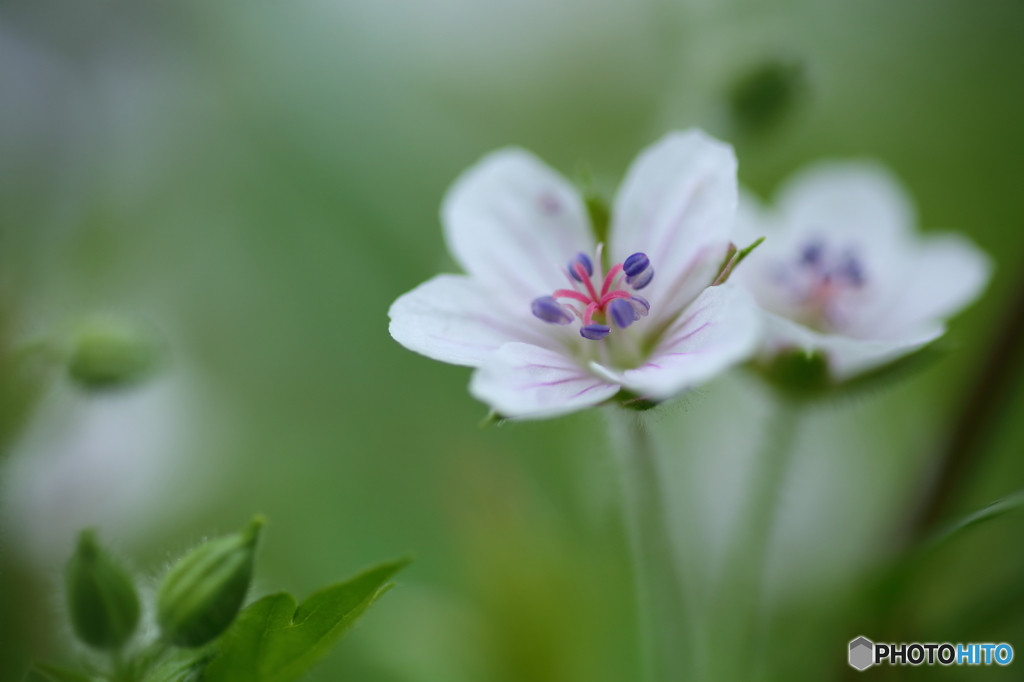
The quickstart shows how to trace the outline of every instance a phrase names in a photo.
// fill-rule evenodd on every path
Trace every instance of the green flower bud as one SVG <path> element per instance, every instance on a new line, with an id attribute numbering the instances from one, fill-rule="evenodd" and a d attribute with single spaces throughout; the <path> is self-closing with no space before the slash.
<path id="1" fill-rule="evenodd" d="M 130 638 L 138 623 L 140 612 L 139 600 L 133 583 L 127 572 L 97 544 L 94 531 L 86 530 L 81 533 L 77 549 L 66 567 L 66 588 L 70 618 L 75 634 L 85 643 L 96 648 L 111 650 L 119 649 Z"/>
<path id="2" fill-rule="evenodd" d="M 753 68 L 738 79 L 733 85 L 728 95 L 728 101 L 734 123 L 744 132 L 757 133 L 766 131 L 780 122 L 793 110 L 803 97 L 807 88 L 807 78 L 803 64 L 793 60 L 769 60 Z"/>
<path id="3" fill-rule="evenodd" d="M 113 319 L 94 319 L 80 326 L 75 332 L 68 364 L 68 374 L 75 382 L 88 389 L 95 390 L 115 388 L 135 383 L 147 376 L 155 366 L 158 357 L 157 346 L 153 335 L 146 330 L 123 320 Z"/>
<path id="4" fill-rule="evenodd" d="M 157 600 L 157 619 L 165 638 L 175 645 L 186 647 L 202 646 L 222 634 L 235 619 L 243 603 L 252 578 L 255 548 L 264 519 L 256 516 L 244 532 L 209 541 L 189 553 L 170 569 L 160 587 Z"/>

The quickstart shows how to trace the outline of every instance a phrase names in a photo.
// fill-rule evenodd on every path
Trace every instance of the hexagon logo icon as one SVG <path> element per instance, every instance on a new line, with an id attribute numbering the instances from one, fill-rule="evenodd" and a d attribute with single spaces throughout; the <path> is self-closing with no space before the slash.
<path id="1" fill-rule="evenodd" d="M 849 665 L 861 672 L 874 664 L 873 653 L 874 643 L 862 636 L 860 636 L 849 643 Z"/>

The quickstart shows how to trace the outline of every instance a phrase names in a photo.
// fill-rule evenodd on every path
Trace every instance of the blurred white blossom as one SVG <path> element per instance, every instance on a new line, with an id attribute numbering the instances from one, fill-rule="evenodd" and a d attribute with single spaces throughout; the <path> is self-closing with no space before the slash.
<path id="1" fill-rule="evenodd" d="M 989 258 L 964 237 L 954 234 L 917 235 L 915 214 L 910 199 L 900 185 L 884 168 L 865 162 L 819 163 L 793 178 L 781 189 L 774 208 L 761 207 L 751 196 L 742 197 L 736 234 L 742 239 L 765 235 L 767 239 L 737 271 L 735 278 L 753 294 L 764 311 L 766 326 L 760 357 L 766 362 L 787 350 L 820 351 L 826 356 L 832 378 L 840 381 L 914 351 L 941 336 L 945 330 L 944 320 L 974 300 L 986 286 L 992 267 Z"/>
<path id="2" fill-rule="evenodd" d="M 84 392 L 63 381 L 56 384 L 42 402 L 3 470 L 3 501 L 2 514 L 4 530 L 18 548 L 39 564 L 56 565 L 68 560 L 79 529 L 97 526 L 107 538 L 120 542 L 133 542 L 183 514 L 184 508 L 200 499 L 211 476 L 210 464 L 197 461 L 196 453 L 209 433 L 201 405 L 203 396 L 196 385 L 180 376 L 165 376 L 131 389 Z"/>

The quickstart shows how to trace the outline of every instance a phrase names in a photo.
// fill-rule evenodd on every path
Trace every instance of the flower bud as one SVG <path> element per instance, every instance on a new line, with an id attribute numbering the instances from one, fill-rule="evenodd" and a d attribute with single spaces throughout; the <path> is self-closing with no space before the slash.
<path id="1" fill-rule="evenodd" d="M 66 589 L 70 619 L 75 633 L 83 642 L 95 648 L 111 650 L 119 649 L 130 638 L 138 623 L 140 612 L 139 600 L 133 583 L 127 572 L 97 544 L 94 531 L 86 530 L 81 533 L 77 549 L 66 567 Z"/>
<path id="2" fill-rule="evenodd" d="M 754 67 L 735 82 L 728 96 L 733 123 L 744 133 L 765 133 L 785 119 L 803 100 L 808 86 L 806 70 L 801 62 L 787 59 L 773 59 Z"/>
<path id="3" fill-rule="evenodd" d="M 209 541 L 189 553 L 170 569 L 160 587 L 157 600 L 157 619 L 165 638 L 173 644 L 184 647 L 198 647 L 210 642 L 224 632 L 236 617 L 243 603 L 252 578 L 255 549 L 260 530 L 264 522 L 263 517 L 255 517 L 244 532 Z"/>
<path id="4" fill-rule="evenodd" d="M 95 319 L 81 325 L 75 332 L 68 364 L 68 373 L 73 380 L 85 388 L 93 390 L 115 388 L 135 383 L 146 376 L 155 366 L 158 354 L 155 341 L 152 335 L 144 329 L 123 320 L 113 319 Z"/>

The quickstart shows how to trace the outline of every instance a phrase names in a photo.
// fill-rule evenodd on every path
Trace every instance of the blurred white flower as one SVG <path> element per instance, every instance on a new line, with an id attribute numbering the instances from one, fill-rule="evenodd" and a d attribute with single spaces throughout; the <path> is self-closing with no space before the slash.
<path id="1" fill-rule="evenodd" d="M 749 289 L 765 312 L 766 324 L 760 359 L 768 363 L 781 352 L 797 349 L 825 354 L 832 380 L 841 381 L 921 348 L 945 333 L 943 320 L 974 300 L 987 284 L 992 268 L 989 258 L 967 239 L 955 234 L 917 235 L 913 205 L 901 186 L 884 168 L 865 162 L 821 163 L 797 175 L 781 189 L 774 209 L 763 208 L 749 195 L 741 198 L 737 230 L 738 238 L 768 237 L 735 274 L 735 281 Z"/>
<path id="2" fill-rule="evenodd" d="M 469 391 L 505 417 L 536 418 L 558 415 L 601 403 L 624 389 L 651 401 L 665 400 L 747 358 L 757 345 L 757 311 L 743 290 L 731 284 L 711 287 L 727 253 L 737 199 L 736 162 L 731 148 L 697 131 L 670 134 L 642 153 L 629 170 L 615 202 L 609 234 L 609 269 L 602 275 L 602 245 L 596 243 L 582 198 L 567 181 L 526 151 L 508 148 L 487 156 L 457 181 L 445 199 L 441 215 L 448 247 L 468 275 L 440 275 L 399 298 L 390 309 L 392 336 L 407 348 L 444 362 L 476 367 Z"/>
<path id="3" fill-rule="evenodd" d="M 57 383 L 43 401 L 0 475 L 4 483 L 2 516 L 4 529 L 17 548 L 40 565 L 60 565 L 70 556 L 78 531 L 86 527 L 99 527 L 105 537 L 118 542 L 137 541 L 183 512 L 183 508 L 194 504 L 211 478 L 209 464 L 196 462 L 197 444 L 207 435 L 197 402 L 202 398 L 195 385 L 178 376 L 164 376 L 131 389 L 86 393 L 64 382 Z"/>

